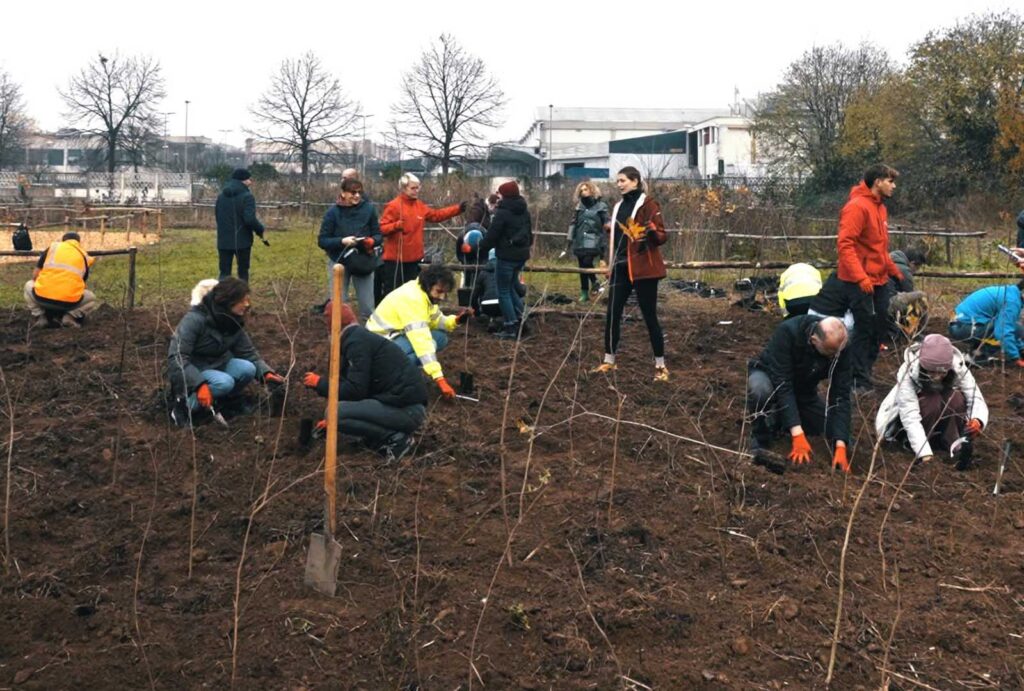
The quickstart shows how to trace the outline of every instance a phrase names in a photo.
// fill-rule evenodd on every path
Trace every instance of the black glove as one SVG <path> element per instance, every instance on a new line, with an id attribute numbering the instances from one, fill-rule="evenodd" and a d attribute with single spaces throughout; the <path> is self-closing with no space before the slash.
<path id="1" fill-rule="evenodd" d="M 468 204 L 467 201 L 461 201 L 459 205 L 459 212 L 460 214 L 465 212 L 467 208 Z"/>
<path id="2" fill-rule="evenodd" d="M 264 246 L 265 246 L 269 247 L 270 245 L 269 241 L 263 237 L 261 234 L 260 239 Z"/>

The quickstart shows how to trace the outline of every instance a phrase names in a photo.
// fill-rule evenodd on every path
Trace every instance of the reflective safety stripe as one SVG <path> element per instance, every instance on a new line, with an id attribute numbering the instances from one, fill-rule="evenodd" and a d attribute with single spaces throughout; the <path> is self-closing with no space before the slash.
<path id="1" fill-rule="evenodd" d="M 403 330 L 407 333 L 414 330 L 421 329 L 429 329 L 430 325 L 428 322 L 421 321 L 417 322 L 413 322 L 405 326 Z"/>
<path id="2" fill-rule="evenodd" d="M 370 315 L 370 320 L 374 322 L 374 324 L 384 331 L 389 333 L 394 332 L 398 332 L 402 331 L 385 322 L 375 311 Z"/>
<path id="3" fill-rule="evenodd" d="M 424 365 L 438 362 L 437 355 L 433 353 L 429 353 L 418 357 L 419 361 Z"/>

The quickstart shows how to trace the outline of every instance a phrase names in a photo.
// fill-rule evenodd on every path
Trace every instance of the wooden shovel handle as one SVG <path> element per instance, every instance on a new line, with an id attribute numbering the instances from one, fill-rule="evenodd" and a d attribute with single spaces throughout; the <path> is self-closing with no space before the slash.
<path id="1" fill-rule="evenodd" d="M 335 264 L 333 268 L 332 307 L 330 339 L 330 358 L 327 412 L 326 449 L 324 478 L 325 496 L 325 529 L 328 535 L 334 537 L 336 525 L 336 475 L 338 428 L 338 398 L 340 371 L 341 292 L 345 270 L 341 264 Z"/>

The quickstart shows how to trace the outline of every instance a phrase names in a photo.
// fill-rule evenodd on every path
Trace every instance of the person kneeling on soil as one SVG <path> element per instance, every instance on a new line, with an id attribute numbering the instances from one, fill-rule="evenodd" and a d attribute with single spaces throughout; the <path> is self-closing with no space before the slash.
<path id="1" fill-rule="evenodd" d="M 1024 327 L 1020 322 L 1024 301 L 1024 279 L 1014 285 L 997 285 L 981 288 L 973 292 L 957 305 L 953 319 L 948 326 L 949 335 L 955 341 L 974 351 L 974 364 L 986 364 L 997 358 L 1001 350 L 1006 359 L 1020 368 L 1024 368 Z"/>
<path id="2" fill-rule="evenodd" d="M 285 382 L 261 357 L 244 328 L 246 312 L 250 309 L 250 289 L 245 281 L 231 276 L 219 281 L 208 279 L 200 282 L 192 291 L 192 306 L 177 325 L 168 347 L 168 374 L 174 399 L 171 420 L 179 426 L 189 426 L 196 411 L 212 412 L 215 402 L 219 412 L 249 413 L 251 408 L 241 396 L 245 387 L 257 377 L 267 385 Z"/>
<path id="3" fill-rule="evenodd" d="M 810 463 L 812 451 L 806 436 L 823 434 L 834 443 L 833 466 L 850 473 L 847 449 L 851 420 L 851 368 L 847 329 L 839 318 L 804 315 L 784 320 L 776 329 L 761 354 L 749 362 L 747 386 L 747 413 L 752 419 L 751 447 L 755 464 L 764 465 L 773 472 L 782 473 L 786 466 L 772 461 L 768 449 L 775 437 L 787 431 L 793 443 L 788 458 L 795 464 Z M 819 382 L 829 379 L 827 408 L 818 393 Z"/>
<path id="4" fill-rule="evenodd" d="M 488 254 L 488 261 L 484 269 L 478 272 L 476 280 L 472 293 L 472 301 L 471 305 L 477 315 L 487 318 L 490 322 L 488 329 L 491 333 L 501 331 L 504 322 L 499 302 L 496 277 L 496 257 L 495 250 L 491 249 Z M 527 291 L 525 284 L 520 280 L 513 282 L 513 288 L 520 298 L 525 298 Z"/>
<path id="5" fill-rule="evenodd" d="M 367 321 L 367 330 L 392 340 L 414 365 L 419 364 L 427 375 L 436 382 L 442 394 L 449 399 L 454 399 L 456 393 L 445 378 L 436 354 L 448 344 L 448 333 L 455 330 L 457 325 L 466 323 L 473 312 L 472 308 L 461 308 L 456 315 L 445 316 L 438 305 L 455 286 L 454 276 L 450 270 L 439 265 L 430 265 L 414 280 L 407 282 L 384 298 Z"/>
<path id="6" fill-rule="evenodd" d="M 80 327 L 86 316 L 100 305 L 93 293 L 86 288 L 89 270 L 96 260 L 80 247 L 80 236 L 74 232 L 64 233 L 61 241 L 52 244 L 40 257 L 33 271 L 33 278 L 24 285 L 24 297 L 32 315 L 36 319 L 33 326 L 39 327 L 52 326 Z"/>
<path id="7" fill-rule="evenodd" d="M 427 390 L 417 367 L 395 343 L 359 325 L 349 305 L 341 304 L 341 360 L 338 396 L 338 426 L 341 433 L 360 437 L 365 444 L 390 460 L 400 459 L 414 444 L 412 435 L 424 422 L 426 414 Z M 303 384 L 325 398 L 329 392 L 329 378 L 308 371 L 303 378 Z"/>
<path id="8" fill-rule="evenodd" d="M 957 470 L 964 470 L 969 466 L 972 455 L 971 440 L 979 434 L 988 422 L 988 408 L 962 353 L 945 336 L 930 333 L 920 344 L 915 344 L 906 349 L 903 362 L 897 374 L 897 382 L 880 405 L 875 422 L 877 434 L 889 442 L 904 438 L 917 461 L 926 462 L 933 458 L 933 447 L 948 451 L 957 458 Z"/>
<path id="9" fill-rule="evenodd" d="M 822 278 L 819 270 L 810 264 L 804 263 L 796 263 L 789 266 L 781 275 L 779 281 L 778 302 L 785 318 L 790 318 L 806 314 L 814 297 L 819 293 L 822 287 Z"/>

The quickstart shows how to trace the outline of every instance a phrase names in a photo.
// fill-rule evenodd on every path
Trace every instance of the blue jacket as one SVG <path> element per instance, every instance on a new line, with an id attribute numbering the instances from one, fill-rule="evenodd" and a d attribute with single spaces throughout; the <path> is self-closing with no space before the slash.
<path id="1" fill-rule="evenodd" d="M 1003 351 L 1009 358 L 1020 359 L 1021 346 L 1017 337 L 1017 324 L 1021 314 L 1022 306 L 1021 292 L 1016 284 L 985 287 L 975 291 L 965 298 L 956 308 L 956 313 L 953 321 L 965 323 L 987 324 L 994 321 L 992 337 L 999 340 Z"/>
<path id="2" fill-rule="evenodd" d="M 375 248 L 381 246 L 382 240 L 376 207 L 365 199 L 361 199 L 356 205 L 348 207 L 334 205 L 326 212 L 322 222 L 318 238 L 318 246 L 325 251 L 332 261 L 338 262 L 344 249 L 341 242 L 344 237 L 353 236 L 362 238 L 368 237 L 373 239 Z"/>

